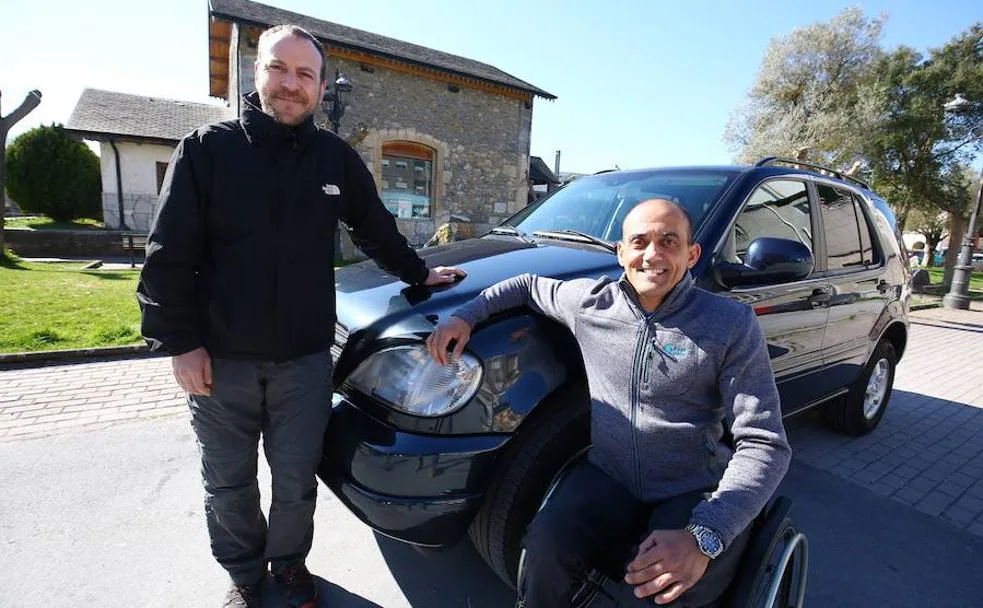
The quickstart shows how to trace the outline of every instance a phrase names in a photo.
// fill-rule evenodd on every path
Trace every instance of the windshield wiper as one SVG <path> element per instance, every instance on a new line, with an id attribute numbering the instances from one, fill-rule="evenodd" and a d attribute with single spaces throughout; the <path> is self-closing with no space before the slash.
<path id="1" fill-rule="evenodd" d="M 521 240 L 526 243 L 534 244 L 536 242 L 531 239 L 522 231 L 513 226 L 504 224 L 492 228 L 490 232 L 497 234 L 508 234 L 516 236 Z"/>
<path id="2" fill-rule="evenodd" d="M 533 231 L 533 236 L 580 242 L 588 242 L 599 246 L 611 252 L 616 252 L 616 246 L 608 241 L 580 231 L 569 229 L 559 229 L 561 230 L 543 231 Z"/>

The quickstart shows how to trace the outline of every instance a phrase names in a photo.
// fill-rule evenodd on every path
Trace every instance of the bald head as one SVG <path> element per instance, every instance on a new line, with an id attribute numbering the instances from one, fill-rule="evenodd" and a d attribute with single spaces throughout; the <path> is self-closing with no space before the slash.
<path id="1" fill-rule="evenodd" d="M 642 218 L 655 214 L 660 215 L 665 213 L 678 214 L 682 219 L 685 226 L 685 245 L 692 244 L 693 236 L 692 220 L 684 207 L 675 202 L 659 198 L 651 198 L 638 203 L 625 217 L 622 228 L 623 240 L 627 241 L 630 237 L 632 228 Z"/>

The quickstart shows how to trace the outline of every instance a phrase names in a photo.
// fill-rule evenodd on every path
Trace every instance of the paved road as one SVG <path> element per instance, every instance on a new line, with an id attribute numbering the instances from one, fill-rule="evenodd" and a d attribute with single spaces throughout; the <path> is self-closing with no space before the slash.
<path id="1" fill-rule="evenodd" d="M 223 574 L 208 556 L 194 443 L 179 395 L 170 383 L 167 360 L 143 359 L 0 371 L 0 541 L 0 606 L 215 606 L 225 585 Z M 829 433 L 813 415 L 789 422 L 788 429 L 796 458 L 781 491 L 793 498 L 796 523 L 809 535 L 812 559 L 808 595 L 809 606 L 983 606 L 983 592 L 977 581 L 983 550 L 983 383 L 961 370 L 963 362 L 983 362 L 983 312 L 922 311 L 914 318 L 909 349 L 898 371 L 894 396 L 881 427 L 867 438 L 851 439 Z M 511 607 L 512 593 L 494 578 L 466 543 L 441 553 L 423 553 L 372 534 L 323 488 L 320 496 L 311 566 L 321 576 L 326 605 L 346 607 Z M 283 606 L 273 588 L 267 606 Z M 621 594 L 621 606 L 633 605 Z"/>

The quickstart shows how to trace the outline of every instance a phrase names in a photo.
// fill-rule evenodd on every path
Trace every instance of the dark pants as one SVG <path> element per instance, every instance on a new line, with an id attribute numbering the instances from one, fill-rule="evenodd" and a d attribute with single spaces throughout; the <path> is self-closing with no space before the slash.
<path id="1" fill-rule="evenodd" d="M 265 575 L 269 562 L 275 572 L 287 563 L 305 559 L 311 548 L 317 484 L 315 475 L 322 455 L 322 446 L 331 406 L 331 362 L 329 353 L 325 352 L 282 363 L 237 361 L 218 359 L 212 361 L 213 387 L 211 397 L 189 396 L 191 423 L 197 437 L 205 497 L 205 513 L 213 555 L 237 584 L 254 583 Z M 272 476 L 272 498 L 268 524 L 261 510 L 257 474 L 258 443 L 261 435 Z"/>
<path id="2" fill-rule="evenodd" d="M 638 546 L 652 529 L 682 529 L 688 524 L 693 507 L 705 497 L 703 492 L 681 495 L 653 505 L 640 502 L 624 487 L 593 465 L 586 464 L 569 473 L 544 508 L 534 518 L 527 531 L 524 541 L 526 554 L 522 584 L 519 590 L 519 606 L 525 608 L 566 608 L 570 605 L 573 594 L 590 568 L 619 571 L 622 583 L 626 565 L 634 558 Z M 749 533 L 745 530 L 718 558 L 711 560 L 706 572 L 697 584 L 681 596 L 672 606 L 689 608 L 710 605 L 724 592 L 736 573 Z M 654 606 L 654 597 L 648 600 Z"/>

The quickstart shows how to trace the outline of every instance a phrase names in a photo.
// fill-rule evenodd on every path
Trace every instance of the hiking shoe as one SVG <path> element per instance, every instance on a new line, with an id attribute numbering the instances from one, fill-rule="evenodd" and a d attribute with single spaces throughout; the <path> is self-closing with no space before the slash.
<path id="1" fill-rule="evenodd" d="M 263 579 L 258 582 L 253 584 L 238 585 L 234 583 L 230 585 L 223 602 L 222 608 L 261 608 Z"/>
<path id="2" fill-rule="evenodd" d="M 273 575 L 275 580 L 285 588 L 289 605 L 293 608 L 317 608 L 317 587 L 315 581 L 303 562 L 293 562 L 285 566 Z"/>

